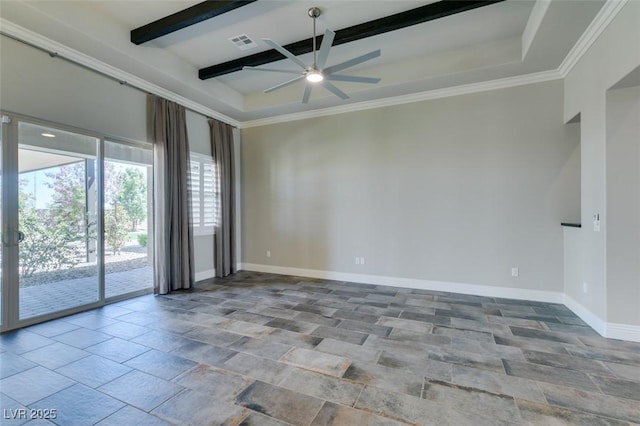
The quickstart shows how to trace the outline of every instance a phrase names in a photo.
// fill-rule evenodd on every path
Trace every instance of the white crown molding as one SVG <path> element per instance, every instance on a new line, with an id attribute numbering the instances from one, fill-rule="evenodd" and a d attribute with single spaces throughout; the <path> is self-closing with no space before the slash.
<path id="1" fill-rule="evenodd" d="M 326 116 L 386 107 L 430 100 L 462 95 L 507 88 L 561 79 L 562 77 L 556 70 L 552 70 L 506 78 L 439 89 L 404 95 L 362 102 L 297 113 L 286 114 L 260 119 L 241 122 L 238 128 L 242 129 Z"/>
<path id="2" fill-rule="evenodd" d="M 375 275 L 347 273 L 343 272 L 307 269 L 248 263 L 240 263 L 238 270 L 242 270 L 266 273 L 341 281 L 345 281 L 357 283 L 436 291 L 440 291 L 481 296 L 505 298 L 553 303 L 563 303 L 563 294 L 559 292 L 492 286 L 463 283 L 447 282 Z"/>
<path id="3" fill-rule="evenodd" d="M 212 117 L 237 127 L 240 123 L 236 120 L 173 92 L 156 85 L 122 70 L 41 35 L 0 17 L 0 33 L 9 37 L 46 51 L 53 55 L 77 64 L 124 83 L 145 92 L 151 93 L 177 103 L 189 109 L 207 116 Z"/>
<path id="4" fill-rule="evenodd" d="M 607 0 L 598 13 L 567 55 L 557 70 L 561 75 L 564 79 L 577 63 L 593 44 L 626 4 L 629 0 Z"/>
<path id="5" fill-rule="evenodd" d="M 144 91 L 155 94 L 176 102 L 192 110 L 228 123 L 241 129 L 359 111 L 462 95 L 507 88 L 565 78 L 570 71 L 629 0 L 607 0 L 596 16 L 557 69 L 524 75 L 410 94 L 297 113 L 286 114 L 255 120 L 239 121 L 204 106 L 191 100 L 91 57 L 22 27 L 0 17 L 0 27 L 2 33 L 50 52 L 54 52 L 62 57 Z"/>

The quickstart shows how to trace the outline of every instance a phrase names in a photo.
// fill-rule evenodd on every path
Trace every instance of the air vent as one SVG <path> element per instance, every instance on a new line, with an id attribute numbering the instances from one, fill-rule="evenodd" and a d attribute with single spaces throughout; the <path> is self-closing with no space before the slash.
<path id="1" fill-rule="evenodd" d="M 257 43 L 256 43 L 245 34 L 242 34 L 228 39 L 241 50 L 248 50 L 257 47 Z"/>

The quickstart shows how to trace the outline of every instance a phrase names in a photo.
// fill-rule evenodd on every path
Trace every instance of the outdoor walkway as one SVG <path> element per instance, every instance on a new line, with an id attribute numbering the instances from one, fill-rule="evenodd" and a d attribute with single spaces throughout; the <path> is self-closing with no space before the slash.
<path id="1" fill-rule="evenodd" d="M 44 284 L 20 288 L 20 319 L 24 319 L 86 304 L 97 301 L 98 295 L 97 276 L 87 277 L 60 281 Z M 111 273 L 105 276 L 105 285 L 106 299 L 115 296 L 153 287 L 153 269 L 149 266 L 141 268 L 133 269 L 127 271 Z"/>

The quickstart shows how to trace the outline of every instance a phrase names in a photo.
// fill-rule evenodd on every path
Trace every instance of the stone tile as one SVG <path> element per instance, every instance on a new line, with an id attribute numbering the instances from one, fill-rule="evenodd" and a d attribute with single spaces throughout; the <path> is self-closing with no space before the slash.
<path id="1" fill-rule="evenodd" d="M 481 353 L 465 352 L 458 350 L 443 348 L 438 348 L 429 352 L 428 357 L 432 360 L 482 369 L 499 373 L 504 372 L 503 365 L 500 359 L 490 355 L 485 355 Z"/>
<path id="2" fill-rule="evenodd" d="M 598 348 L 632 352 L 636 353 L 640 352 L 640 342 L 633 342 L 614 339 L 610 339 L 599 336 L 589 336 L 581 335 L 577 337 L 583 344 L 594 348 Z"/>
<path id="3" fill-rule="evenodd" d="M 433 329 L 433 324 L 420 321 L 416 321 L 412 320 L 399 318 L 382 317 L 375 323 L 384 326 L 414 331 L 420 333 L 430 334 Z"/>
<path id="4" fill-rule="evenodd" d="M 198 327 L 185 333 L 183 337 L 202 342 L 219 346 L 226 346 L 231 344 L 241 338 L 241 336 L 237 334 L 213 328 L 205 327 Z"/>
<path id="5" fill-rule="evenodd" d="M 191 342 L 171 352 L 172 354 L 198 362 L 207 364 L 213 366 L 219 366 L 229 359 L 237 354 L 237 352 L 227 348 L 195 341 L 191 341 Z"/>
<path id="6" fill-rule="evenodd" d="M 509 359 L 521 361 L 525 360 L 521 349 L 516 347 L 502 345 L 498 345 L 492 342 L 491 343 L 465 339 L 457 338 L 452 338 L 451 349 L 454 351 L 470 352 L 488 356 L 493 356 L 502 359 Z"/>
<path id="7" fill-rule="evenodd" d="M 230 319 L 216 326 L 217 328 L 231 334 L 235 334 L 236 339 L 238 339 L 244 336 L 259 338 L 270 335 L 275 330 L 271 327 L 265 326 L 259 324 Z M 234 343 L 237 340 L 233 340 Z"/>
<path id="8" fill-rule="evenodd" d="M 393 328 L 393 329 L 386 340 L 389 344 L 396 345 L 399 343 L 405 343 L 412 346 L 417 345 L 416 347 L 421 347 L 421 345 L 451 347 L 451 338 L 443 335 L 437 335 L 415 331 L 399 328 Z M 371 335 L 366 343 L 373 340 Z M 385 339 L 375 339 L 381 341 Z"/>
<path id="9" fill-rule="evenodd" d="M 362 312 L 374 315 L 380 317 L 382 316 L 392 318 L 398 318 L 402 311 L 401 309 L 395 308 L 391 308 L 383 307 L 372 305 L 372 302 L 366 302 L 361 305 L 353 309 L 358 312 Z"/>
<path id="10" fill-rule="evenodd" d="M 482 342 L 494 343 L 493 337 L 491 333 L 475 331 L 471 330 L 466 330 L 448 327 L 435 326 L 432 333 L 436 335 L 441 335 L 446 336 L 452 338 L 458 338 L 472 340 Z"/>
<path id="11" fill-rule="evenodd" d="M 571 370 L 576 370 L 584 372 L 603 373 L 609 373 L 610 370 L 604 366 L 601 362 L 569 355 L 548 353 L 529 350 L 523 350 L 523 354 L 527 362 L 559 368 Z"/>
<path id="12" fill-rule="evenodd" d="M 118 323 L 118 321 L 114 319 L 105 316 L 99 315 L 92 311 L 88 313 L 83 313 L 69 317 L 64 318 L 64 321 L 74 325 L 89 329 L 96 330 L 100 328 Z"/>
<path id="13" fill-rule="evenodd" d="M 271 306 L 266 307 L 260 307 L 254 308 L 256 312 L 262 315 L 279 318 L 292 319 L 297 317 L 301 312 L 300 311 L 278 308 Z"/>
<path id="14" fill-rule="evenodd" d="M 298 304 L 291 308 L 293 311 L 308 312 L 328 316 L 332 316 L 338 309 L 324 307 L 315 305 Z"/>
<path id="15" fill-rule="evenodd" d="M 367 334 L 355 331 L 340 329 L 323 326 L 318 326 L 312 333 L 313 336 L 324 338 L 331 338 L 335 340 L 339 340 L 359 345 L 362 345 L 369 335 Z"/>
<path id="16" fill-rule="evenodd" d="M 184 387 L 210 396 L 217 400 L 224 400 L 230 402 L 243 390 L 252 383 L 252 379 L 226 370 L 212 367 L 205 365 L 199 365 L 194 368 L 186 372 L 173 380 L 176 383 Z"/>
<path id="17" fill-rule="evenodd" d="M 373 387 L 366 386 L 353 408 L 359 409 L 395 420 L 415 425 L 493 425 L 497 423 L 484 421 L 477 416 L 471 416 L 457 409 L 420 398 Z"/>
<path id="18" fill-rule="evenodd" d="M 601 426 L 620 426 L 627 425 L 629 423 L 608 418 L 600 417 L 580 412 L 558 407 L 550 406 L 546 404 L 522 400 L 517 400 L 517 405 L 524 424 L 544 426 L 553 425 L 564 425 Z"/>
<path id="19" fill-rule="evenodd" d="M 566 348 L 570 354 L 575 356 L 585 358 L 602 361 L 631 365 L 636 367 L 640 367 L 640 352 L 633 352 L 610 349 L 586 347 L 571 346 Z"/>
<path id="20" fill-rule="evenodd" d="M 423 379 L 421 375 L 417 375 L 407 370 L 386 367 L 381 365 L 359 362 L 357 361 L 352 363 L 345 373 L 342 379 L 355 383 L 363 384 L 369 386 L 373 386 L 419 397 L 421 393 L 423 383 Z"/>
<path id="21" fill-rule="evenodd" d="M 112 336 L 117 337 L 128 340 L 136 337 L 146 333 L 150 331 L 147 327 L 137 325 L 125 322 L 120 322 L 104 327 L 98 329 L 98 331 L 108 334 Z"/>
<path id="22" fill-rule="evenodd" d="M 574 325 L 562 323 L 544 323 L 545 327 L 552 331 L 567 333 L 569 333 L 577 337 L 580 336 L 586 336 L 599 337 L 599 334 L 587 325 Z"/>
<path id="23" fill-rule="evenodd" d="M 275 384 L 279 382 L 288 372 L 292 368 L 286 364 L 268 359 L 242 353 L 239 353 L 224 363 L 221 367 L 240 374 L 269 383 Z"/>
<path id="24" fill-rule="evenodd" d="M 347 358 L 326 353 L 302 348 L 293 348 L 281 357 L 279 361 L 308 370 L 331 376 L 342 377 L 344 373 L 352 362 Z"/>
<path id="25" fill-rule="evenodd" d="M 628 365 L 609 362 L 603 362 L 604 365 L 617 376 L 638 382 L 640 382 L 640 369 L 634 366 Z"/>
<path id="26" fill-rule="evenodd" d="M 269 336 L 270 340 L 292 346 L 310 349 L 314 348 L 322 341 L 322 337 L 293 332 L 282 329 L 275 329 Z"/>
<path id="27" fill-rule="evenodd" d="M 242 352 L 274 360 L 277 360 L 292 348 L 292 346 L 285 344 L 271 341 L 266 339 L 247 337 L 245 336 L 240 339 L 228 347 L 238 352 Z"/>
<path id="28" fill-rule="evenodd" d="M 142 326 L 146 326 L 156 322 L 157 321 L 156 317 L 152 316 L 152 315 L 141 312 L 131 312 L 133 313 L 126 314 L 118 317 L 118 320 L 123 321 Z"/>
<path id="29" fill-rule="evenodd" d="M 640 405 L 637 401 L 614 397 L 597 393 L 544 383 L 540 383 L 540 387 L 546 397 L 549 404 L 567 408 L 597 415 L 635 423 L 640 423 Z"/>
<path id="30" fill-rule="evenodd" d="M 427 314 L 405 310 L 400 314 L 400 318 L 414 320 L 434 324 L 449 326 L 451 325 L 451 317 L 446 317 Z"/>
<path id="31" fill-rule="evenodd" d="M 96 426 L 120 426 L 129 424 L 143 426 L 171 426 L 171 424 L 152 415 L 130 406 L 126 406 L 113 414 L 96 424 Z"/>
<path id="32" fill-rule="evenodd" d="M 368 334 L 372 334 L 384 337 L 388 336 L 393 329 L 390 327 L 368 323 L 358 321 L 350 320 L 343 320 L 337 328 L 349 330 L 356 331 Z"/>
<path id="33" fill-rule="evenodd" d="M 496 333 L 505 334 L 510 333 L 509 326 L 500 324 L 496 324 L 487 322 L 483 322 L 453 317 L 451 319 L 451 328 L 461 330 L 466 330 L 483 333 L 490 333 L 488 334 Z"/>
<path id="34" fill-rule="evenodd" d="M 2 426 L 17 426 L 22 425 L 28 422 L 28 416 L 21 413 L 27 413 L 27 411 L 21 411 L 29 409 L 24 405 L 8 397 L 8 396 L 0 392 L 0 408 L 2 408 Z"/>
<path id="35" fill-rule="evenodd" d="M 409 353 L 402 351 L 383 351 L 378 361 L 378 364 L 387 367 L 404 369 L 423 377 L 448 381 L 451 379 L 451 374 L 452 364 L 430 360 L 427 353 Z"/>
<path id="36" fill-rule="evenodd" d="M 244 311 L 235 311 L 225 316 L 229 318 L 240 321 L 253 323 L 261 325 L 264 325 L 275 318 L 270 316 Z"/>
<path id="37" fill-rule="evenodd" d="M 28 327 L 24 330 L 28 331 L 33 332 L 45 337 L 51 337 L 71 331 L 75 329 L 79 328 L 79 326 L 66 322 L 62 320 L 56 320 L 42 323 Z"/>
<path id="38" fill-rule="evenodd" d="M 505 370 L 508 375 L 525 378 L 542 382 L 558 384 L 580 389 L 597 391 L 597 388 L 585 373 L 579 371 L 569 370 L 558 368 L 523 362 L 508 360 L 503 360 Z"/>
<path id="39" fill-rule="evenodd" d="M 194 361 L 152 349 L 151 350 L 131 359 L 124 364 L 128 366 L 164 379 L 169 380 L 197 365 Z"/>
<path id="40" fill-rule="evenodd" d="M 536 329 L 545 329 L 540 321 L 509 317 L 491 315 L 488 315 L 487 318 L 488 323 L 509 326 L 516 326 L 529 328 Z"/>
<path id="41" fill-rule="evenodd" d="M 365 313 L 346 309 L 340 309 L 335 312 L 332 316 L 333 318 L 344 319 L 368 323 L 371 324 L 375 324 L 378 320 L 380 316 Z"/>
<path id="42" fill-rule="evenodd" d="M 363 384 L 357 384 L 351 383 L 332 377 L 298 368 L 293 368 L 278 384 L 278 386 L 292 390 L 310 396 L 344 405 L 353 406 L 363 388 Z"/>
<path id="43" fill-rule="evenodd" d="M 604 394 L 618 397 L 640 401 L 640 382 L 623 379 L 606 375 L 594 374 L 589 374 L 591 378 Z"/>
<path id="44" fill-rule="evenodd" d="M 579 340 L 575 337 L 567 333 L 556 332 L 541 330 L 527 328 L 515 326 L 510 326 L 511 331 L 514 336 L 524 337 L 532 339 L 537 339 L 547 341 L 564 343 L 573 344 L 580 344 Z"/>
<path id="45" fill-rule="evenodd" d="M 494 341 L 499 345 L 510 346 L 525 349 L 547 352 L 551 353 L 570 354 L 567 350 L 567 345 L 559 343 L 543 341 L 535 339 L 530 339 L 519 337 L 494 335 Z"/>
<path id="46" fill-rule="evenodd" d="M 236 400 L 238 404 L 271 417 L 293 424 L 302 425 L 310 424 L 322 407 L 323 401 L 319 399 L 305 395 L 260 381 L 256 381 L 238 396 Z"/>
<path id="47" fill-rule="evenodd" d="M 240 424 L 239 426 L 289 426 L 289 423 L 282 422 L 280 421 L 262 414 L 252 411 Z"/>
<path id="48" fill-rule="evenodd" d="M 25 353 L 21 356 L 29 360 L 37 363 L 49 369 L 54 369 L 90 355 L 90 353 L 86 351 L 58 342 L 33 351 Z"/>
<path id="49" fill-rule="evenodd" d="M 96 355 L 92 355 L 66 365 L 55 371 L 85 385 L 95 388 L 113 380 L 131 371 L 132 369 L 121 364 Z"/>
<path id="50" fill-rule="evenodd" d="M 169 421 L 173 423 L 184 425 L 238 425 L 250 412 L 244 408 L 222 400 L 217 400 L 210 395 L 190 390 L 186 390 L 167 401 L 155 409 L 151 413 Z"/>
<path id="51" fill-rule="evenodd" d="M 520 421 L 519 413 L 512 397 L 501 394 L 497 394 L 474 388 L 459 386 L 440 381 L 426 380 L 423 393 L 423 398 L 438 404 L 446 406 L 463 411 L 470 415 L 493 420 L 497 424 L 514 424 Z"/>
<path id="52" fill-rule="evenodd" d="M 79 328 L 69 332 L 54 336 L 53 339 L 66 344 L 82 349 L 92 346 L 111 339 L 111 336 L 100 332 L 83 328 Z"/>
<path id="53" fill-rule="evenodd" d="M 59 374 L 39 366 L 28 370 L 21 372 L 0 380 L 0 388 L 5 395 L 18 402 L 25 405 L 29 405 L 41 399 L 51 395 L 74 384 L 75 382 Z"/>
<path id="54" fill-rule="evenodd" d="M 56 412 L 55 422 L 62 425 L 91 425 L 109 416 L 125 406 L 125 404 L 100 392 L 81 384 L 75 384 L 50 396 L 40 400 L 29 407 L 33 409 L 49 410 L 55 408 Z"/>
<path id="55" fill-rule="evenodd" d="M 279 318 L 275 318 L 264 325 L 271 327 L 288 330 L 299 333 L 303 333 L 307 334 L 312 332 L 318 325 L 316 324 L 300 321 L 289 319 Z"/>
<path id="56" fill-rule="evenodd" d="M 183 387 L 139 371 L 134 370 L 106 384 L 99 387 L 98 390 L 120 400 L 147 412 L 158 406 L 183 390 Z"/>
<path id="57" fill-rule="evenodd" d="M 10 332 L 0 335 L 0 347 L 6 351 L 16 354 L 20 354 L 34 350 L 48 345 L 55 342 L 52 340 L 27 330 L 19 330 Z"/>
<path id="58" fill-rule="evenodd" d="M 37 364 L 28 360 L 21 356 L 9 352 L 0 353 L 0 379 L 2 379 L 21 372 L 35 367 L 37 366 Z"/>
<path id="59" fill-rule="evenodd" d="M 326 401 L 318 414 L 311 424 L 313 426 L 349 426 L 358 425 L 381 426 L 401 426 L 406 424 L 388 418 L 382 417 L 363 411 Z"/>
<path id="60" fill-rule="evenodd" d="M 141 344 L 145 346 L 166 352 L 169 352 L 187 344 L 193 342 L 190 339 L 172 334 L 154 330 L 148 332 L 130 340 L 131 342 Z"/>
<path id="61" fill-rule="evenodd" d="M 367 347 L 329 338 L 325 338 L 316 346 L 315 350 L 336 355 L 339 355 L 354 360 L 371 363 L 376 363 L 381 352 L 382 351 Z"/>
<path id="62" fill-rule="evenodd" d="M 526 379 L 469 367 L 454 365 L 452 368 L 452 376 L 451 383 L 465 387 L 477 389 L 497 394 L 505 395 L 516 398 L 543 403 L 546 403 L 545 397 L 535 381 Z"/>
<path id="63" fill-rule="evenodd" d="M 97 355 L 110 359 L 117 362 L 124 362 L 141 354 L 150 350 L 148 347 L 117 338 L 113 338 L 111 339 L 86 348 L 86 350 Z"/>

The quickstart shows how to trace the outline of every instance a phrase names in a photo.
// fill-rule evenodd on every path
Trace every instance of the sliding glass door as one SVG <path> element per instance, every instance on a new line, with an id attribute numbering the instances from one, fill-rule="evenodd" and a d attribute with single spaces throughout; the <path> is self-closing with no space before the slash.
<path id="1" fill-rule="evenodd" d="M 149 146 L 142 144 L 109 142 L 99 137 L 28 120 L 3 116 L 1 198 L 2 202 L 1 295 L 0 314 L 2 330 L 14 328 L 101 305 L 112 300 L 150 292 L 153 288 L 151 205 L 152 152 Z"/>

